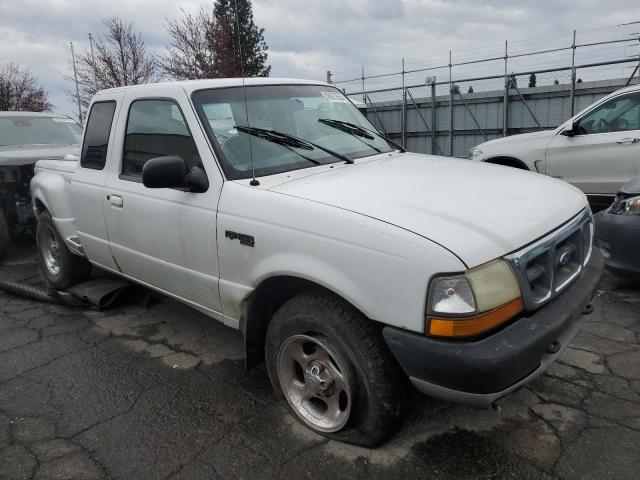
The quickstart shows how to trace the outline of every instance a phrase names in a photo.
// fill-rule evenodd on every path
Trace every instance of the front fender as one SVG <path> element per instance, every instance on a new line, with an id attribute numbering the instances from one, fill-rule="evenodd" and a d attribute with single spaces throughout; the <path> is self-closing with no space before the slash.
<path id="1" fill-rule="evenodd" d="M 444 248 L 416 234 L 387 223 L 349 211 L 310 201 L 261 190 L 226 183 L 221 197 L 217 235 L 219 256 L 221 301 L 225 317 L 241 320 L 243 303 L 257 286 L 271 277 L 280 276 L 294 277 L 309 281 L 336 293 L 373 320 L 415 331 L 423 331 L 426 296 L 431 277 L 439 273 L 464 271 L 465 267 L 457 257 Z"/>

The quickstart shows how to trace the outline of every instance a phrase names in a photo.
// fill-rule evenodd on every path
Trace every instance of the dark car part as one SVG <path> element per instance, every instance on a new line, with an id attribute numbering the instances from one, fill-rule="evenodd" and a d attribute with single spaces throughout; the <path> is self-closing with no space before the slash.
<path id="1" fill-rule="evenodd" d="M 624 185 L 618 192 L 612 205 L 606 210 L 595 215 L 596 238 L 605 257 L 605 264 L 607 269 L 619 275 L 633 278 L 640 279 L 640 250 L 638 246 L 640 242 L 640 176 Z"/>
<path id="2" fill-rule="evenodd" d="M 35 218 L 31 206 L 31 199 L 29 187 L 31 179 L 34 174 L 34 164 L 29 165 L 9 166 L 0 166 L 0 209 L 2 213 L 0 215 L 0 229 L 4 230 L 0 234 L 0 258 L 7 252 L 10 235 L 18 230 L 25 231 L 33 231 L 35 224 Z"/>
<path id="3" fill-rule="evenodd" d="M 10 243 L 9 226 L 4 209 L 0 207 L 0 260 L 8 254 Z"/>

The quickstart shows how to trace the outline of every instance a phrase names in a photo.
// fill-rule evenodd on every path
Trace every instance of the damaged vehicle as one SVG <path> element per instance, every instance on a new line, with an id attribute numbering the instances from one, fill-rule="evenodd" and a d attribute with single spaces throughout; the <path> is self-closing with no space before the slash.
<path id="1" fill-rule="evenodd" d="M 187 81 L 133 86 L 100 91 L 91 102 L 79 161 L 41 160 L 30 186 L 37 218 L 38 261 L 47 280 L 59 290 L 84 280 L 93 265 L 168 295 L 244 333 L 247 368 L 264 362 L 275 391 L 302 424 L 330 438 L 372 447 L 381 443 L 399 427 L 409 382 L 426 395 L 485 408 L 535 378 L 555 360 L 580 329 L 603 270 L 602 254 L 592 247 L 593 220 L 585 195 L 573 186 L 537 174 L 476 162 L 409 153 L 377 131 L 340 90 L 329 84 L 294 79 L 252 78 Z"/>
<path id="2" fill-rule="evenodd" d="M 29 185 L 34 173 L 34 165 L 38 159 L 61 159 L 67 154 L 78 154 L 81 139 L 82 129 L 75 120 L 50 113 L 24 112 L 0 112 L 0 259 L 7 254 L 12 234 L 22 233 L 33 231 L 35 224 L 35 218 L 33 214 Z"/>
<path id="3" fill-rule="evenodd" d="M 605 264 L 608 270 L 620 275 L 640 280 L 640 176 L 624 185 L 618 192 L 615 201 L 608 209 L 597 214 L 595 218 L 596 230 L 599 245 L 605 257 Z"/>

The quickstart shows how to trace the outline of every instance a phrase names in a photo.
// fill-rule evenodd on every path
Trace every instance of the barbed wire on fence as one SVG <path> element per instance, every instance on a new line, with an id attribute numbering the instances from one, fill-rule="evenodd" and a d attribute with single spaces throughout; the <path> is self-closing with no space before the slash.
<path id="1" fill-rule="evenodd" d="M 336 80 L 327 71 L 327 80 L 339 87 L 353 100 L 364 103 L 369 120 L 386 134 L 397 139 L 409 150 L 461 157 L 477 143 L 501 136 L 556 127 L 600 97 L 628 84 L 640 83 L 640 53 L 627 48 L 640 46 L 640 35 L 621 38 L 598 38 L 577 42 L 577 33 L 574 29 L 569 46 L 558 44 L 545 48 L 542 42 L 517 42 L 518 47 L 535 45 L 539 47 L 528 51 L 520 49 L 511 50 L 505 41 L 503 53 L 477 58 L 470 56 L 456 58 L 449 52 L 448 61 L 442 61 L 442 56 L 431 56 L 441 62 L 429 64 L 401 61 L 400 71 L 377 69 L 375 74 L 367 74 L 363 65 L 359 76 Z M 526 68 L 530 57 L 546 59 L 546 68 Z M 597 54 L 588 57 L 590 61 L 577 62 L 578 53 L 587 49 L 598 49 Z M 480 74 L 482 66 L 492 65 L 493 74 Z M 621 45 L 625 47 L 624 55 L 611 58 L 611 52 L 619 52 Z M 570 64 L 564 57 L 570 54 Z"/>

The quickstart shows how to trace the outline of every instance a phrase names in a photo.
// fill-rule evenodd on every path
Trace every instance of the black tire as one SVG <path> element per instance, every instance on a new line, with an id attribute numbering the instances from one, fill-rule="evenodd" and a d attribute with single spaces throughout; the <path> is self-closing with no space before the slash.
<path id="1" fill-rule="evenodd" d="M 398 428 L 402 416 L 407 380 L 382 337 L 380 328 L 343 300 L 326 291 L 311 291 L 303 293 L 284 304 L 274 315 L 268 327 L 265 347 L 266 363 L 272 385 L 278 396 L 284 400 L 292 414 L 302 423 L 313 430 L 330 438 L 371 448 L 387 440 Z M 278 366 L 280 352 L 289 340 L 305 335 L 314 337 L 328 346 L 328 350 L 341 366 L 341 370 L 351 385 L 350 411 L 343 427 L 333 432 L 322 431 L 309 424 L 291 405 L 280 381 Z"/>
<path id="2" fill-rule="evenodd" d="M 47 282 L 54 288 L 58 290 L 63 290 L 88 278 L 91 270 L 91 264 L 84 258 L 74 254 L 69 250 L 57 230 L 49 212 L 46 211 L 39 215 L 36 231 L 37 257 L 40 267 Z M 47 241 L 51 237 L 57 244 L 55 251 L 56 265 L 60 268 L 56 270 L 50 267 L 45 258 L 47 250 L 50 250 Z"/>
<path id="3" fill-rule="evenodd" d="M 6 258 L 8 256 L 11 242 L 8 222 L 4 208 L 0 205 L 0 259 Z"/>

